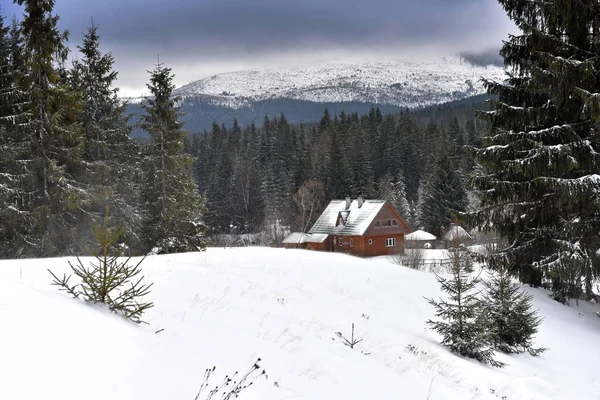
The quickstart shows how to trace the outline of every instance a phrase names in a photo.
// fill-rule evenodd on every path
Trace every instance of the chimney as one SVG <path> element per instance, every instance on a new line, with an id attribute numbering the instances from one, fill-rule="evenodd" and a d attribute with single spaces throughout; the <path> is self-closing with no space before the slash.
<path id="1" fill-rule="evenodd" d="M 351 204 L 351 200 L 350 197 L 346 197 L 345 201 L 346 203 L 346 209 L 348 209 L 349 208 Z"/>
<path id="2" fill-rule="evenodd" d="M 364 201 L 362 197 L 363 196 L 359 196 L 357 199 L 358 206 L 359 208 L 363 205 Z"/>

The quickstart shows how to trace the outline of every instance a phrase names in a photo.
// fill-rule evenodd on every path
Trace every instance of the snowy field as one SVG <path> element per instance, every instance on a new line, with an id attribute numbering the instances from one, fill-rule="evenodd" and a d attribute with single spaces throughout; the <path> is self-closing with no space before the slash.
<path id="1" fill-rule="evenodd" d="M 0 399 L 145 399 L 194 399 L 206 368 L 217 366 L 212 383 L 216 385 L 225 374 L 248 369 L 259 356 L 268 375 L 243 392 L 239 400 L 330 399 L 405 399 L 458 400 L 481 399 L 600 399 L 600 375 L 597 368 L 600 351 L 600 319 L 592 313 L 600 308 L 584 303 L 568 307 L 552 301 L 543 290 L 526 288 L 535 295 L 534 304 L 545 318 L 535 344 L 550 349 L 539 357 L 498 355 L 498 359 L 510 365 L 500 370 L 457 357 L 438 344 L 438 335 L 426 329 L 425 321 L 433 315 L 433 308 L 422 298 L 443 296 L 433 274 L 398 267 L 385 258 L 362 259 L 340 254 L 265 248 L 237 248 L 148 258 L 143 265 L 147 279 L 155 284 L 149 299 L 156 304 L 145 316 L 150 325 L 135 326 L 100 308 L 74 300 L 50 285 L 51 277 L 46 268 L 61 274 L 68 271 L 67 259 L 0 261 Z M 336 331 L 349 338 L 352 322 L 361 341 L 353 350 L 343 345 Z M 434 249 L 426 257 L 440 256 Z"/>

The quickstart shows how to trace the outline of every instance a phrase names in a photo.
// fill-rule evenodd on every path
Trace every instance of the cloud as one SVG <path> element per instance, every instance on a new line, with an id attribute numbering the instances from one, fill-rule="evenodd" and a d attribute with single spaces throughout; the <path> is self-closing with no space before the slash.
<path id="1" fill-rule="evenodd" d="M 147 78 L 145 70 L 151 68 L 158 53 L 178 75 L 176 83 L 180 84 L 215 73 L 255 66 L 269 66 L 299 62 L 304 63 L 333 56 L 369 54 L 373 55 L 398 56 L 408 53 L 435 53 L 454 54 L 464 50 L 477 51 L 499 46 L 501 42 L 514 27 L 495 0 L 195 0 L 105 0 L 99 1 L 57 0 L 56 11 L 60 16 L 60 25 L 71 30 L 72 45 L 78 42 L 93 16 L 95 23 L 99 24 L 103 50 L 111 50 L 115 56 L 120 73 L 120 84 L 140 89 Z"/>

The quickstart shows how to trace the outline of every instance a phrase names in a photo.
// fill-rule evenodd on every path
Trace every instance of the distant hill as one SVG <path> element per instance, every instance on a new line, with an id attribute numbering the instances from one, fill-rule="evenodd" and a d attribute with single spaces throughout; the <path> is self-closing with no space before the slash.
<path id="1" fill-rule="evenodd" d="M 398 60 L 351 62 L 331 62 L 303 68 L 239 71 L 216 75 L 190 83 L 175 90 L 175 95 L 182 97 L 181 108 L 184 113 L 185 128 L 195 133 L 210 129 L 213 122 L 230 126 L 236 117 L 241 126 L 254 122 L 260 124 L 266 115 L 271 116 L 283 113 L 291 123 L 314 122 L 321 118 L 324 108 L 328 108 L 333 115 L 342 111 L 364 113 L 374 106 L 379 107 L 383 113 L 394 113 L 406 109 L 418 109 L 433 105 L 459 101 L 485 94 L 480 78 L 502 79 L 505 71 L 490 58 L 490 64 L 486 64 L 485 58 L 469 61 L 460 57 L 424 61 Z M 140 106 L 134 100 L 127 111 L 140 114 Z M 143 136 L 144 132 L 136 131 L 134 136 Z"/>

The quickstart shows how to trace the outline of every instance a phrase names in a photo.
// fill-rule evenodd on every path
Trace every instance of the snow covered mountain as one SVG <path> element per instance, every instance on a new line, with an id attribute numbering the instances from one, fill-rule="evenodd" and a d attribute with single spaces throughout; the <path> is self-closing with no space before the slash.
<path id="1" fill-rule="evenodd" d="M 286 68 L 261 70 L 255 69 L 219 74 L 190 83 L 175 90 L 175 94 L 184 98 L 199 97 L 209 101 L 215 105 L 237 108 L 247 106 L 253 102 L 274 99 L 290 99 L 322 103 L 341 102 L 354 102 L 389 105 L 412 108 L 458 100 L 485 93 L 479 78 L 503 79 L 503 68 L 494 65 L 476 66 L 459 57 L 433 59 L 425 61 L 406 60 L 344 61 L 329 62 L 308 67 Z"/>

